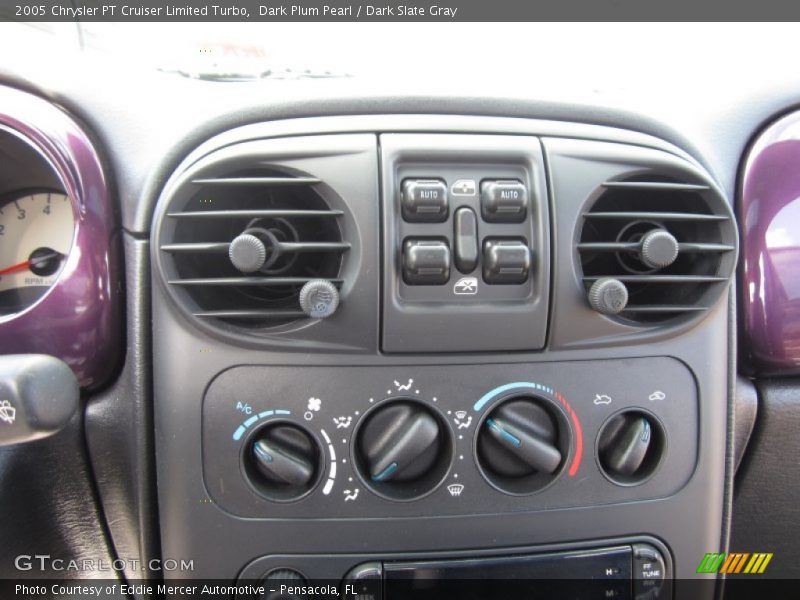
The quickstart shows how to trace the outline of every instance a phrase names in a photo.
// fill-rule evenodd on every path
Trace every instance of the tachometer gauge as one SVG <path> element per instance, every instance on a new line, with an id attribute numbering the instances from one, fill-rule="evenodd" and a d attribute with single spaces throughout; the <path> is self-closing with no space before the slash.
<path id="1" fill-rule="evenodd" d="M 20 312 L 37 301 L 54 285 L 64 265 L 73 241 L 75 226 L 72 205 L 68 196 L 57 192 L 38 192 L 14 197 L 4 202 L 0 201 L 0 316 Z"/>

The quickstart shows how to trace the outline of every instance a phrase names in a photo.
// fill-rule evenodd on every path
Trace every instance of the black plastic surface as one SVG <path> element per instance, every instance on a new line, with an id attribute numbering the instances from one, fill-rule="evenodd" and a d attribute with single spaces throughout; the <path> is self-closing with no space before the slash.
<path id="1" fill-rule="evenodd" d="M 15 579 L 53 577 L 73 579 L 88 575 L 78 569 L 55 571 L 50 568 L 49 559 L 45 559 L 45 569 L 40 568 L 41 562 L 33 555 L 43 555 L 63 560 L 62 566 L 73 560 L 80 566 L 85 559 L 96 567 L 101 563 L 111 565 L 115 557 L 109 547 L 103 527 L 104 517 L 97 503 L 84 442 L 82 413 L 78 412 L 60 432 L 46 439 L 0 448 L 0 505 L 2 512 L 0 523 L 0 579 Z M 88 572 L 88 574 L 113 579 L 118 575 L 109 568 L 105 571 Z M 20 565 L 26 569 L 26 560 L 31 560 L 31 570 L 20 570 L 14 565 L 21 555 Z"/>
<path id="2" fill-rule="evenodd" d="M 800 505 L 797 500 L 800 489 L 800 435 L 800 379 L 763 380 L 757 384 L 759 395 L 759 408 L 755 428 L 746 453 L 736 476 L 731 537 L 731 552 L 769 552 L 775 554 L 763 576 L 773 578 L 800 578 L 800 565 L 797 560 L 800 550 Z"/>
<path id="3" fill-rule="evenodd" d="M 115 556 L 132 561 L 138 561 L 139 569 L 126 562 L 125 576 L 131 579 L 150 580 L 160 575 L 150 568 L 150 560 L 160 555 L 160 543 L 158 533 L 159 516 L 156 495 L 152 378 L 152 342 L 150 294 L 149 242 L 124 234 L 123 239 L 127 281 L 137 281 L 141 285 L 128 285 L 126 289 L 126 336 L 128 346 L 121 375 L 113 385 L 88 401 L 85 414 L 86 445 L 102 510 Z"/>

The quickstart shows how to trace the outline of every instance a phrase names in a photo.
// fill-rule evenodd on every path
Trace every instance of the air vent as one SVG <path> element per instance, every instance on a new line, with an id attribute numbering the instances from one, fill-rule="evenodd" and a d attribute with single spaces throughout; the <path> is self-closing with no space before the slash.
<path id="1" fill-rule="evenodd" d="M 648 324 L 704 313 L 714 305 L 730 281 L 736 258 L 736 234 L 729 206 L 716 190 L 706 183 L 651 176 L 604 182 L 595 201 L 584 214 L 578 246 L 583 282 L 591 305 L 598 311 L 627 321 Z"/>
<path id="2" fill-rule="evenodd" d="M 323 280 L 335 285 L 325 293 L 336 292 L 343 282 L 340 275 L 350 244 L 342 238 L 341 219 L 344 211 L 331 208 L 320 191 L 325 184 L 316 178 L 299 173 L 273 169 L 256 168 L 236 171 L 213 177 L 193 177 L 184 182 L 167 207 L 163 217 L 159 248 L 166 281 L 194 317 L 239 328 L 256 329 L 273 328 L 307 317 L 300 304 L 300 292 L 307 283 Z"/>

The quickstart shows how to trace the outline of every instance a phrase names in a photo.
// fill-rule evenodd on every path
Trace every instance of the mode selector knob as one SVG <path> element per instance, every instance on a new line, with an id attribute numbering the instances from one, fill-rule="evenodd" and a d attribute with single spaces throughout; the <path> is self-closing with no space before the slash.
<path id="1" fill-rule="evenodd" d="M 418 402 L 410 400 L 395 400 L 379 406 L 366 416 L 365 420 L 356 433 L 357 442 L 356 459 L 360 473 L 367 484 L 377 493 L 396 499 L 411 499 L 423 495 L 434 488 L 441 480 L 450 462 L 452 451 L 448 443 L 446 430 L 439 417 L 429 408 Z"/>
<path id="2" fill-rule="evenodd" d="M 250 440 L 246 449 L 245 466 L 251 481 L 258 491 L 270 499 L 278 501 L 293 500 L 303 496 L 312 489 L 318 480 L 321 454 L 317 442 L 305 429 L 287 422 L 278 422 L 264 426 L 258 430 Z"/>
<path id="3" fill-rule="evenodd" d="M 489 481 L 501 490 L 511 493 L 529 493 L 544 486 L 554 478 L 563 464 L 568 447 L 567 430 L 555 408 L 543 399 L 531 397 L 517 397 L 503 402 L 489 414 L 480 427 L 477 442 L 477 450 L 480 467 Z"/>

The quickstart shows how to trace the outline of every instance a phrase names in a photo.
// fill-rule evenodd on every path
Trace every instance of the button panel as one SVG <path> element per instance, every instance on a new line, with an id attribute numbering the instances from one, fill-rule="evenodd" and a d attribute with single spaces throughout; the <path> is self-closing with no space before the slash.
<path id="1" fill-rule="evenodd" d="M 481 263 L 483 280 L 485 284 L 520 285 L 528 281 L 533 261 L 533 255 L 524 237 L 483 238 L 482 251 L 479 230 L 486 229 L 491 233 L 517 234 L 529 232 L 528 218 L 529 192 L 527 186 L 518 179 L 481 179 L 479 197 L 476 182 L 478 177 L 452 179 L 438 172 L 434 178 L 403 178 L 400 195 L 401 222 L 420 224 L 419 232 L 442 237 L 435 242 L 405 238 L 402 249 L 403 283 L 414 286 L 429 285 L 441 286 L 450 280 L 450 263 L 443 265 L 445 258 L 462 274 L 469 275 L 476 271 Z M 463 289 L 459 279 L 453 291 L 454 295 L 468 295 L 457 290 Z M 453 205 L 452 232 L 448 232 L 451 204 Z M 470 171 L 480 172 L 479 168 L 473 167 Z"/>
<path id="2" fill-rule="evenodd" d="M 538 138 L 524 136 L 381 134 L 384 239 L 384 310 L 382 348 L 388 352 L 510 351 L 540 349 L 545 343 L 550 263 L 549 220 L 544 162 Z M 424 248 L 407 246 L 408 241 L 437 240 L 435 267 L 416 256 Z M 443 243 L 449 251 L 448 269 L 439 262 L 445 254 Z"/>

